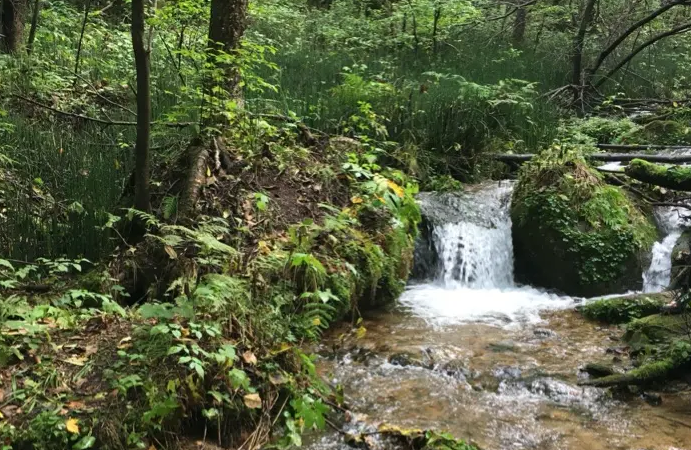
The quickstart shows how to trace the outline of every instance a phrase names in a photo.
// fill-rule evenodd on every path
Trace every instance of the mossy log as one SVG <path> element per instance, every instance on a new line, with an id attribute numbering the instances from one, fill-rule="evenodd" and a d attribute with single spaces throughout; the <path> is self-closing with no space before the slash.
<path id="1" fill-rule="evenodd" d="M 604 387 L 610 387 L 632 385 L 641 385 L 650 383 L 650 382 L 668 377 L 671 373 L 683 365 L 683 361 L 679 361 L 672 358 L 667 359 L 647 364 L 623 374 L 617 374 L 595 379 L 584 381 L 578 384 L 583 386 Z"/>
<path id="2" fill-rule="evenodd" d="M 632 320 L 660 313 L 665 305 L 673 299 L 671 293 L 667 292 L 662 293 L 629 295 L 590 301 L 578 308 L 579 312 L 588 319 L 613 324 L 626 323 Z"/>
<path id="3" fill-rule="evenodd" d="M 676 166 L 668 167 L 648 162 L 641 159 L 633 159 L 625 169 L 625 174 L 630 177 L 639 181 L 663 187 L 674 190 L 685 191 L 691 191 L 691 167 Z"/>

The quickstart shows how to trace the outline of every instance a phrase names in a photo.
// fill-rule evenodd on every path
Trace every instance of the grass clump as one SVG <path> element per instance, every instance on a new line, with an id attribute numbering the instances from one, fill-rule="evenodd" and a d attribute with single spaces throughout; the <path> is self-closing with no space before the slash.
<path id="1" fill-rule="evenodd" d="M 559 290 L 572 295 L 589 296 L 624 291 L 639 285 L 643 263 L 642 258 L 655 241 L 657 234 L 654 224 L 627 196 L 621 188 L 605 185 L 601 175 L 588 166 L 583 156 L 584 148 L 570 146 L 557 146 L 546 151 L 522 168 L 513 197 L 511 214 L 514 225 L 513 236 L 518 277 L 523 281 Z"/>

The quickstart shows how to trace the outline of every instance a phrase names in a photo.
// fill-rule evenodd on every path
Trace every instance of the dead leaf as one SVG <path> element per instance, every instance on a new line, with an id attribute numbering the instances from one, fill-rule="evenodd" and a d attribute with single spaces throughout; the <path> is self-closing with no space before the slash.
<path id="1" fill-rule="evenodd" d="M 176 252 L 173 247 L 169 246 L 170 245 L 165 245 L 164 248 L 165 251 L 171 259 L 177 259 L 178 256 Z"/>
<path id="2" fill-rule="evenodd" d="M 85 349 L 85 356 L 88 357 L 98 352 L 98 346 L 96 345 L 87 345 Z"/>
<path id="3" fill-rule="evenodd" d="M 274 385 L 280 385 L 284 384 L 288 382 L 288 380 L 282 373 L 279 373 L 275 374 L 271 374 L 269 377 L 270 382 Z"/>
<path id="4" fill-rule="evenodd" d="M 72 356 L 69 358 L 61 360 L 72 365 L 80 366 L 80 367 L 85 365 L 88 358 L 87 357 L 79 356 Z"/>
<path id="5" fill-rule="evenodd" d="M 71 401 L 65 406 L 70 409 L 75 410 L 85 409 L 87 407 L 86 406 L 83 402 L 77 401 Z"/>
<path id="6" fill-rule="evenodd" d="M 244 404 L 249 408 L 254 409 L 258 409 L 262 407 L 261 399 L 259 395 L 259 394 L 254 393 L 252 394 L 248 394 L 243 397 Z"/>
<path id="7" fill-rule="evenodd" d="M 132 338 L 128 336 L 120 340 L 118 345 L 117 348 L 120 349 L 125 349 L 131 347 L 132 344 L 131 343 Z"/>
<path id="8" fill-rule="evenodd" d="M 0 389 L 0 403 L 4 401 L 5 395 L 5 394 L 4 390 Z"/>
<path id="9" fill-rule="evenodd" d="M 250 351 L 249 350 L 245 352 L 244 352 L 242 356 L 244 361 L 248 364 L 255 365 L 257 364 L 257 359 L 255 355 Z"/>
<path id="10" fill-rule="evenodd" d="M 79 434 L 79 430 L 78 421 L 77 419 L 71 418 L 72 419 L 68 419 L 65 423 L 66 429 L 69 433 L 75 434 Z"/>

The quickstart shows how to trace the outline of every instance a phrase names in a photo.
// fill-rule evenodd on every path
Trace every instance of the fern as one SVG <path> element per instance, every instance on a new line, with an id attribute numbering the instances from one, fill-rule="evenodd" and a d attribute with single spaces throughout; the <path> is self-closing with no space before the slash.
<path id="1" fill-rule="evenodd" d="M 163 199 L 161 206 L 164 219 L 167 220 L 177 215 L 178 207 L 178 196 L 168 196 Z"/>
<path id="2" fill-rule="evenodd" d="M 130 219 L 136 218 L 137 219 L 144 223 L 147 229 L 158 228 L 161 226 L 161 222 L 153 215 L 133 208 L 126 208 L 126 210 Z"/>

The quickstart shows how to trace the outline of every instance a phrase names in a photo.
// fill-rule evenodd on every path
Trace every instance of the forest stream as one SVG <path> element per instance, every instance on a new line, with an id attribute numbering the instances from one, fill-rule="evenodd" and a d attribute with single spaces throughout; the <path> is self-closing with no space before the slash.
<path id="1" fill-rule="evenodd" d="M 621 329 L 586 321 L 573 308 L 587 300 L 559 296 L 514 283 L 511 223 L 508 211 L 513 185 L 509 181 L 467 189 L 464 194 L 423 195 L 419 198 L 430 225 L 428 248 L 417 248 L 417 274 L 427 274 L 425 281 L 412 282 L 394 309 L 369 316 L 363 323 L 367 334 L 345 345 L 341 337 L 347 328 L 335 329 L 320 347 L 319 371 L 332 384 L 342 386 L 353 417 L 341 426 L 348 433 L 368 432 L 381 423 L 412 428 L 446 430 L 487 450 L 522 449 L 561 450 L 665 449 L 691 449 L 691 392 L 683 386 L 670 383 L 662 393 L 647 393 L 622 400 L 602 389 L 578 386 L 578 381 L 589 376 L 580 370 L 588 362 L 606 362 L 623 368 Z M 653 249 L 651 266 L 643 276 L 645 292 L 661 291 L 669 281 L 669 256 L 674 239 L 662 239 Z M 340 434 L 336 432 L 312 437 L 307 448 L 312 450 L 349 448 Z M 673 209 L 659 209 L 656 215 L 661 229 L 670 236 L 678 233 Z M 370 445 L 378 446 L 375 437 Z"/>

